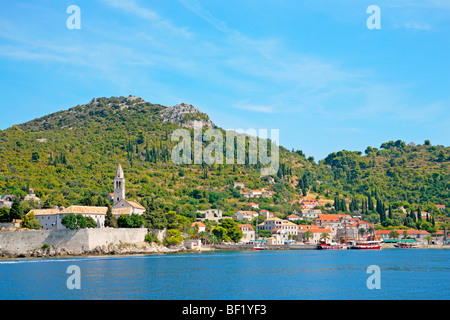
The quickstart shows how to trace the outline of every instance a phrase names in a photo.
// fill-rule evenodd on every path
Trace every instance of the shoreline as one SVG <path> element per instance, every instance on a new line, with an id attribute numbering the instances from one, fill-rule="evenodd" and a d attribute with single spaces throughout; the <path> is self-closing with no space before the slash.
<path id="1" fill-rule="evenodd" d="M 17 254 L 0 253 L 0 261 L 4 260 L 13 259 L 51 258 L 58 258 L 108 256 L 121 256 L 144 255 L 157 255 L 175 253 L 198 253 L 220 251 L 253 251 L 253 248 L 241 248 L 231 245 L 228 247 L 205 246 L 200 249 L 188 249 L 183 246 L 176 246 L 168 247 L 151 243 L 141 243 L 137 244 L 123 244 L 111 246 L 103 246 L 84 252 L 71 252 L 64 248 L 54 248 L 38 249 L 28 252 Z M 283 250 L 294 250 L 298 251 L 307 250 L 317 250 L 312 248 L 306 248 L 302 249 L 276 246 L 278 247 L 268 248 L 262 251 Z M 417 247 L 413 249 L 434 249 L 439 250 L 444 249 L 450 249 L 450 246 L 434 245 Z M 387 245 L 383 245 L 381 249 L 402 249 L 396 247 L 392 244 Z M 368 250 L 371 251 L 380 251 L 378 250 Z M 329 250 L 320 250 L 324 252 Z M 351 249 L 343 249 L 346 250 L 353 250 Z M 361 251 L 368 251 L 366 250 L 358 250 Z"/>

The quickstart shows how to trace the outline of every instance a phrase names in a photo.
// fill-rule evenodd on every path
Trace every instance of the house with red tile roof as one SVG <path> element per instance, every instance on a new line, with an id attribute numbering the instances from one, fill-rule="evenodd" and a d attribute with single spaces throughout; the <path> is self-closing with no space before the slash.
<path id="1" fill-rule="evenodd" d="M 256 240 L 256 233 L 254 229 L 251 224 L 238 224 L 238 228 L 242 231 L 243 235 L 241 242 L 246 243 Z"/>
<path id="2" fill-rule="evenodd" d="M 319 205 L 318 201 L 313 199 L 311 200 L 306 199 L 302 201 L 301 206 L 304 209 L 312 209 Z"/>
<path id="3" fill-rule="evenodd" d="M 287 220 L 292 221 L 300 220 L 301 219 L 298 215 L 294 214 L 289 215 L 287 216 Z"/>
<path id="4" fill-rule="evenodd" d="M 194 221 L 191 225 L 191 229 L 193 229 L 197 228 L 198 233 L 206 231 L 206 225 L 203 223 L 199 221 L 195 222 Z"/>
<path id="5" fill-rule="evenodd" d="M 257 203 L 251 202 L 247 204 L 248 207 L 249 205 L 249 207 L 258 209 L 259 207 L 259 205 Z"/>

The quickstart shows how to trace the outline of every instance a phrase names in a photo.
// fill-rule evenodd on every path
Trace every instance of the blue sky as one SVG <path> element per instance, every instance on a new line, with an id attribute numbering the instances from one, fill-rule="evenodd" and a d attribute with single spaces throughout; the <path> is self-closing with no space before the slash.
<path id="1" fill-rule="evenodd" d="M 54 112 L 89 102 L 94 97 L 136 95 L 150 102 L 170 106 L 183 102 L 192 104 L 208 114 L 217 125 L 225 129 L 279 129 L 280 144 L 290 149 L 300 149 L 319 160 L 332 152 L 344 149 L 364 151 L 367 146 L 379 147 L 382 142 L 399 139 L 420 144 L 428 138 L 434 144 L 449 146 L 450 130 L 450 1 L 438 0 L 313 1 L 289 0 L 219 0 L 72 0 L 25 1 L 1 0 L 0 5 L 0 130 Z M 381 30 L 371 30 L 366 27 L 367 7 L 374 4 L 381 8 Z M 66 25 L 68 5 L 77 5 L 81 10 L 81 30 L 69 30 Z"/>

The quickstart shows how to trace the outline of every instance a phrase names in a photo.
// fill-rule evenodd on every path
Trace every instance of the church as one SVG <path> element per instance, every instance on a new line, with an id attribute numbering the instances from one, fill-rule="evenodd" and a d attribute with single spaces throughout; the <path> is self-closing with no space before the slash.
<path id="1" fill-rule="evenodd" d="M 62 218 L 69 214 L 88 216 L 92 217 L 97 223 L 97 227 L 100 228 L 104 227 L 105 220 L 108 207 L 80 206 L 73 205 L 67 208 L 61 207 L 60 208 L 56 207 L 52 209 L 37 209 L 31 210 L 28 214 L 33 213 L 41 225 L 43 229 L 47 230 L 60 229 L 66 229 L 64 225 L 62 225 Z M 125 179 L 123 169 L 119 163 L 114 180 L 114 187 L 112 213 L 116 218 L 125 215 L 137 214 L 142 215 L 146 209 L 139 203 L 135 201 L 127 201 L 125 195 Z"/>
<path id="2" fill-rule="evenodd" d="M 146 209 L 142 205 L 135 201 L 129 201 L 125 199 L 125 182 L 124 173 L 122 168 L 119 163 L 114 180 L 114 192 L 113 205 L 112 210 L 116 209 L 131 208 L 131 213 L 140 214 L 140 215 L 144 213 Z"/>

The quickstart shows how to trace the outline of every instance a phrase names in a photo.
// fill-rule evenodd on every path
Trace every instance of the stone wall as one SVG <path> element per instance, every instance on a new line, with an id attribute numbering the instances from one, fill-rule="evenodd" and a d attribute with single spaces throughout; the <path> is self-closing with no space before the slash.
<path id="1" fill-rule="evenodd" d="M 55 249 L 64 249 L 75 254 L 82 254 L 87 251 L 90 251 L 98 247 L 126 243 L 130 244 L 143 242 L 148 229 L 144 228 L 131 229 L 121 228 L 116 229 L 112 228 L 100 228 L 102 229 L 58 230 L 32 230 L 0 232 L 0 255 L 26 255 L 33 251 L 42 247 L 45 243 Z"/>

